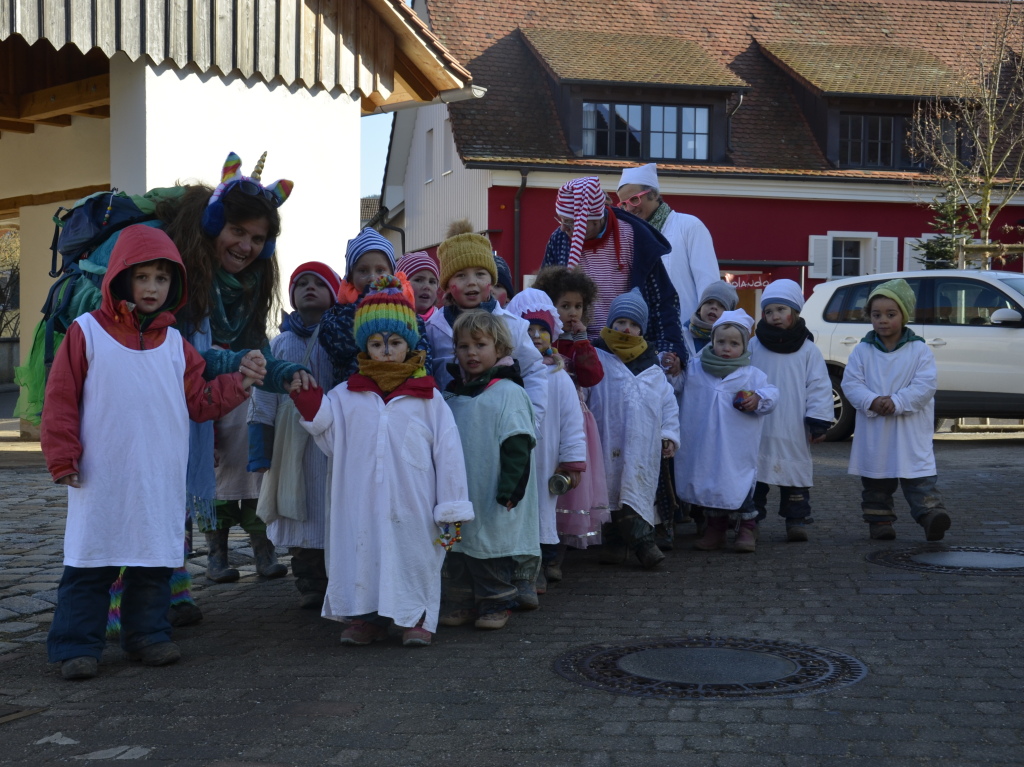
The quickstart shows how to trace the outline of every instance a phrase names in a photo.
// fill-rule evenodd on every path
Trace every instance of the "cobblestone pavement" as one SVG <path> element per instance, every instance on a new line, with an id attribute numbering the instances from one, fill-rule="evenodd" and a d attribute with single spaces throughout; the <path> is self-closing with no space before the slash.
<path id="1" fill-rule="evenodd" d="M 781 520 L 770 515 L 755 555 L 690 551 L 691 534 L 684 537 L 657 572 L 599 565 L 594 550 L 568 557 L 564 582 L 551 587 L 538 612 L 515 615 L 506 630 L 442 629 L 429 649 L 406 649 L 394 640 L 362 649 L 339 646 L 340 626 L 298 608 L 292 578 L 260 583 L 242 538 L 233 539 L 232 561 L 245 566 L 239 584 L 196 585 L 205 620 L 176 634 L 184 655 L 181 664 L 156 670 L 129 663 L 116 648 L 108 648 L 97 679 L 67 683 L 46 660 L 44 642 L 61 567 L 64 492 L 50 483 L 35 453 L 1 454 L 0 493 L 0 765 L 29 765 L 134 761 L 164 765 L 489 765 L 699 765 L 708 767 L 835 765 L 1023 765 L 1024 699 L 1024 576 L 915 572 L 874 565 L 864 555 L 880 548 L 908 549 L 924 541 L 899 498 L 896 542 L 870 542 L 858 512 L 858 482 L 845 474 L 849 444 L 816 445 L 815 518 L 808 544 L 786 544 Z M 554 674 L 551 663 L 561 654 L 584 644 L 685 636 L 742 637 L 804 644 L 853 655 L 869 668 L 863 681 L 814 696 L 730 701 L 672 701 L 625 696 L 589 689 Z M 937 439 L 940 486 L 954 521 L 945 545 L 1024 549 L 1024 440 L 1019 437 Z"/>

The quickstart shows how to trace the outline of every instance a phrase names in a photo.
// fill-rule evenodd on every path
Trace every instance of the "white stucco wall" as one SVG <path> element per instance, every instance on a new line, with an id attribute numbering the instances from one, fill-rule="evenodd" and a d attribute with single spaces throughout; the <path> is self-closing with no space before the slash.
<path id="1" fill-rule="evenodd" d="M 0 146 L 0 199 L 108 183 L 110 178 L 110 121 L 103 119 L 73 117 L 71 126 L 61 127 L 37 125 L 33 134 L 25 134 L 3 131 Z"/>
<path id="2" fill-rule="evenodd" d="M 277 250 L 282 278 L 282 302 L 287 309 L 287 279 L 296 266 L 308 260 L 321 260 L 344 272 L 344 243 L 359 232 L 359 103 L 344 95 L 266 84 L 257 79 L 225 78 L 130 62 L 121 54 L 111 60 L 111 110 L 110 131 L 112 184 L 132 193 L 179 182 L 200 181 L 215 186 L 229 150 L 241 156 L 243 173 L 248 175 L 264 150 L 269 152 L 262 180 L 267 183 L 283 177 L 296 183 L 292 195 L 281 208 L 283 231 Z M 129 152 L 116 151 L 120 147 L 131 147 Z"/>

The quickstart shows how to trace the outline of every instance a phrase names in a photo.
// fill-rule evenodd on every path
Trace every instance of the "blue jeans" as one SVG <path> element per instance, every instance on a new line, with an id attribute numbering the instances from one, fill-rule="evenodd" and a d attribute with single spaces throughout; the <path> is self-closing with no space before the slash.
<path id="1" fill-rule="evenodd" d="M 779 486 L 780 496 L 778 514 L 785 519 L 787 524 L 809 524 L 813 522 L 809 500 L 809 488 L 801 487 Z M 767 517 L 767 501 L 771 486 L 762 482 L 756 482 L 753 498 L 753 502 L 758 512 L 756 521 L 760 522 Z"/>
<path id="2" fill-rule="evenodd" d="M 894 511 L 894 494 L 898 487 L 902 487 L 903 494 L 910 508 L 912 518 L 919 523 L 926 514 L 934 510 L 945 510 L 941 497 L 936 488 L 937 476 L 933 475 L 928 477 L 910 478 L 877 478 L 861 477 L 862 487 L 862 509 L 864 521 L 871 523 L 896 521 L 897 517 Z"/>
<path id="3" fill-rule="evenodd" d="M 449 552 L 445 558 L 442 573 L 442 613 L 448 613 L 463 609 L 475 609 L 480 616 L 503 610 L 509 610 L 516 606 L 517 588 L 511 583 L 517 565 L 514 557 L 509 556 L 486 559 L 478 559 L 459 552 Z"/>
<path id="4" fill-rule="evenodd" d="M 120 568 L 116 566 L 85 568 L 65 566 L 58 590 L 58 601 L 47 640 L 48 657 L 51 663 L 83 656 L 101 657 L 105 645 L 108 611 L 110 602 L 109 589 L 118 576 Z M 134 652 L 150 645 L 170 641 L 171 629 L 167 616 L 170 605 L 170 577 L 173 569 L 165 567 L 127 567 L 124 576 L 124 589 L 121 605 L 121 646 L 125 651 Z"/>

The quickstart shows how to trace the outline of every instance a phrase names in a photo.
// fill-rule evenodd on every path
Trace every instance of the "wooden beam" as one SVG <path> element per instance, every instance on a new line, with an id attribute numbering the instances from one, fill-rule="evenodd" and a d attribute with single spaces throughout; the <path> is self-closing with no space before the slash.
<path id="1" fill-rule="evenodd" d="M 74 116 L 87 117 L 101 119 L 105 119 L 110 117 L 110 106 L 101 106 L 74 112 Z"/>
<path id="2" fill-rule="evenodd" d="M 111 188 L 108 183 L 104 185 L 93 185 L 32 195 L 25 195 L 0 199 L 0 215 L 16 214 L 23 207 L 51 204 L 68 200 L 76 200 L 96 192 L 107 191 Z"/>
<path id="3" fill-rule="evenodd" d="M 7 131 L 16 133 L 29 134 L 34 133 L 35 128 L 34 124 L 7 120 L 0 120 L 0 131 Z"/>
<path id="4" fill-rule="evenodd" d="M 437 89 L 422 72 L 405 54 L 402 50 L 396 47 L 394 53 L 394 67 L 396 78 L 417 96 L 422 101 L 430 101 L 439 94 Z"/>
<path id="5" fill-rule="evenodd" d="M 24 94 L 19 99 L 19 118 L 25 120 L 40 120 L 56 116 L 65 115 L 86 109 L 110 105 L 110 77 L 105 74 Z"/>

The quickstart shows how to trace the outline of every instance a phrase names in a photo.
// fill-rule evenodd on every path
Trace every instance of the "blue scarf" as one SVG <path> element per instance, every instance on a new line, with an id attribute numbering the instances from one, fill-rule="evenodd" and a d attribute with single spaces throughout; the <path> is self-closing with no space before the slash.
<path id="1" fill-rule="evenodd" d="M 293 311 L 287 314 L 282 313 L 282 321 L 279 327 L 280 332 L 286 332 L 290 331 L 301 338 L 309 338 L 319 323 L 315 323 L 308 326 L 303 324 L 301 317 L 298 311 Z"/>

